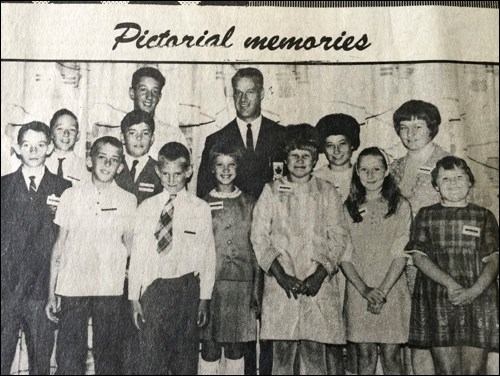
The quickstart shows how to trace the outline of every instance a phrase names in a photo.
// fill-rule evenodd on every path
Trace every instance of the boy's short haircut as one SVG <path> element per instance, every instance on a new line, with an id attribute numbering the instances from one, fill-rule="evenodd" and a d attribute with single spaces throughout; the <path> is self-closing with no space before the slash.
<path id="1" fill-rule="evenodd" d="M 256 86 L 263 88 L 264 83 L 264 79 L 263 75 L 260 70 L 257 69 L 252 67 L 247 67 L 249 68 L 243 68 L 238 70 L 231 80 L 232 86 L 234 88 L 239 80 L 244 77 L 252 79 Z"/>
<path id="2" fill-rule="evenodd" d="M 209 153 L 209 164 L 210 168 L 214 167 L 217 157 L 224 155 L 228 156 L 233 157 L 235 161 L 237 166 L 239 166 L 242 160 L 243 154 L 241 149 L 232 144 L 220 143 L 216 143 L 212 148 Z"/>
<path id="3" fill-rule="evenodd" d="M 331 114 L 325 116 L 318 121 L 316 128 L 319 138 L 321 148 L 324 150 L 326 138 L 332 135 L 342 135 L 346 137 L 354 150 L 357 150 L 360 145 L 360 125 L 354 117 L 341 113 L 337 113 Z"/>
<path id="4" fill-rule="evenodd" d="M 31 130 L 37 132 L 39 132 L 45 134 L 47 141 L 49 145 L 51 141 L 51 132 L 49 126 L 48 126 L 44 123 L 37 121 L 33 121 L 22 125 L 18 133 L 17 139 L 18 145 L 21 145 L 23 140 L 24 135 L 27 131 Z"/>
<path id="5" fill-rule="evenodd" d="M 61 116 L 66 115 L 67 115 L 71 117 L 75 120 L 76 126 L 77 131 L 79 131 L 79 125 L 78 120 L 75 114 L 71 111 L 65 108 L 64 108 L 55 112 L 52 117 L 50 121 L 50 131 L 52 132 L 55 126 L 57 121 Z"/>
<path id="6" fill-rule="evenodd" d="M 160 87 L 160 91 L 162 90 L 165 84 L 165 78 L 159 70 L 155 68 L 151 67 L 142 67 L 137 70 L 133 73 L 132 78 L 131 87 L 134 88 L 136 87 L 142 77 L 150 77 L 154 79 L 159 83 Z"/>
<path id="7" fill-rule="evenodd" d="M 188 149 L 183 144 L 176 142 L 170 142 L 162 146 L 159 152 L 158 159 L 158 165 L 164 161 L 174 161 L 182 157 L 185 161 L 185 168 L 187 168 L 191 163 L 190 153 Z"/>
<path id="8" fill-rule="evenodd" d="M 474 185 L 475 179 L 473 174 L 470 168 L 464 159 L 459 158 L 455 156 L 446 156 L 436 162 L 435 168 L 431 171 L 432 185 L 437 188 L 437 179 L 439 171 L 442 167 L 443 170 L 452 170 L 456 168 L 461 169 L 468 175 L 471 185 Z"/>
<path id="9" fill-rule="evenodd" d="M 441 121 L 441 117 L 438 108 L 433 104 L 420 100 L 409 100 L 402 105 L 393 113 L 393 124 L 397 134 L 399 135 L 400 133 L 401 122 L 416 119 L 425 121 L 430 132 L 431 139 L 434 139 L 438 132 Z"/>
<path id="10" fill-rule="evenodd" d="M 123 149 L 123 145 L 117 138 L 110 136 L 104 136 L 95 140 L 92 145 L 90 151 L 90 156 L 93 157 L 98 153 L 100 147 L 105 144 L 109 144 L 115 147 L 119 150 L 121 157 L 124 153 Z"/>
<path id="11" fill-rule="evenodd" d="M 148 125 L 152 134 L 155 130 L 155 122 L 153 116 L 149 113 L 138 109 L 130 112 L 125 115 L 121 122 L 121 130 L 122 134 L 126 133 L 129 127 L 137 124 L 144 123 Z"/>
<path id="12" fill-rule="evenodd" d="M 318 155 L 319 145 L 317 134 L 314 128 L 309 124 L 301 123 L 303 124 L 292 125 L 286 126 L 285 141 L 285 149 L 286 157 L 293 150 L 297 149 L 302 150 L 306 150 L 311 152 L 313 159 L 316 160 L 318 159 Z"/>

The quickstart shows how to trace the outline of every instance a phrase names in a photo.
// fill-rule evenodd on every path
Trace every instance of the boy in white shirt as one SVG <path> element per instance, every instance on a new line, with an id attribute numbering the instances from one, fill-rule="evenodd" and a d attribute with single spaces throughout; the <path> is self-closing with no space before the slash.
<path id="1" fill-rule="evenodd" d="M 134 322 L 139 331 L 142 364 L 139 371 L 143 374 L 196 374 L 198 366 L 199 341 L 198 328 L 204 326 L 208 321 L 208 312 L 215 276 L 215 249 L 210 208 L 207 203 L 186 191 L 186 183 L 193 173 L 189 152 L 185 146 L 179 143 L 174 142 L 164 145 L 160 150 L 156 171 L 164 187 L 164 191 L 144 201 L 139 207 L 134 232 L 134 238 L 129 275 L 129 298 L 132 302 Z"/>
<path id="2" fill-rule="evenodd" d="M 54 150 L 50 156 L 46 159 L 46 165 L 52 173 L 70 181 L 74 185 L 90 178 L 90 174 L 86 167 L 85 160 L 77 155 L 74 151 L 74 147 L 80 136 L 78 120 L 75 114 L 69 110 L 64 108 L 55 112 L 50 122 L 51 139 L 54 145 Z"/>
<path id="3" fill-rule="evenodd" d="M 93 330 L 93 344 L 96 374 L 122 374 L 122 341 L 118 318 L 123 306 L 122 299 L 127 258 L 132 245 L 132 226 L 136 208 L 136 199 L 134 195 L 118 187 L 114 180 L 115 175 L 122 167 L 123 147 L 120 141 L 113 137 L 106 136 L 96 140 L 92 146 L 87 162 L 92 171 L 92 178 L 67 191 L 62 195 L 54 222 L 60 226 L 58 237 L 53 249 L 48 301 L 46 307 L 46 314 L 51 321 L 59 323 L 59 330 L 56 357 L 58 368 L 57 374 L 85 374 L 87 346 L 87 328 L 88 318 L 92 316 Z"/>

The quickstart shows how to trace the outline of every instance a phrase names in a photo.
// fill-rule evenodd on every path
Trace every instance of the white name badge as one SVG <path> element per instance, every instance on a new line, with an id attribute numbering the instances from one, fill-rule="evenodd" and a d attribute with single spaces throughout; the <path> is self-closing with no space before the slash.
<path id="1" fill-rule="evenodd" d="M 430 174 L 433 168 L 432 167 L 424 166 L 420 166 L 418 169 L 419 172 L 422 173 L 426 174 Z"/>
<path id="2" fill-rule="evenodd" d="M 273 180 L 281 179 L 283 176 L 284 167 L 284 163 L 282 162 L 274 162 L 272 163 L 273 167 Z"/>
<path id="3" fill-rule="evenodd" d="M 278 192 L 281 193 L 291 193 L 293 190 L 291 186 L 285 185 L 279 185 L 278 188 Z"/>
<path id="4" fill-rule="evenodd" d="M 148 192 L 154 192 L 154 184 L 148 183 L 139 182 L 139 191 Z"/>
<path id="5" fill-rule="evenodd" d="M 61 199 L 54 194 L 53 194 L 47 197 L 47 204 L 52 206 L 56 206 L 57 207 Z"/>
<path id="6" fill-rule="evenodd" d="M 366 213 L 366 206 L 362 206 L 360 207 L 359 207 L 358 211 L 361 216 L 364 217 Z"/>
<path id="7" fill-rule="evenodd" d="M 223 201 L 216 201 L 218 202 L 213 202 L 209 203 L 210 209 L 213 210 L 222 210 L 223 208 Z"/>
<path id="8" fill-rule="evenodd" d="M 462 234 L 467 235 L 478 237 L 480 237 L 481 231 L 479 227 L 464 225 L 462 230 Z"/>
<path id="9" fill-rule="evenodd" d="M 67 174 L 67 178 L 68 178 L 74 181 L 79 181 L 77 182 L 81 181 L 81 179 L 68 175 Z"/>

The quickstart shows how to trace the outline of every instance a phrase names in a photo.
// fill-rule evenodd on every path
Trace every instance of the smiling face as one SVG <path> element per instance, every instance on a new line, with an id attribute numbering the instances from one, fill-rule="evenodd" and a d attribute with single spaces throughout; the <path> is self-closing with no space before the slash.
<path id="1" fill-rule="evenodd" d="M 108 143 L 102 143 L 97 149 L 87 160 L 87 164 L 92 172 L 92 177 L 94 181 L 96 180 L 102 183 L 111 183 L 121 167 L 122 157 L 122 151 L 118 148 Z"/>
<path id="2" fill-rule="evenodd" d="M 247 77 L 243 77 L 238 80 L 233 88 L 233 97 L 236 111 L 239 118 L 245 121 L 250 122 L 259 117 L 261 113 L 261 102 L 264 97 L 264 93 L 263 88 L 257 85 L 252 78 Z"/>
<path id="3" fill-rule="evenodd" d="M 287 156 L 286 162 L 289 172 L 289 177 L 292 182 L 300 183 L 309 181 L 312 172 L 315 165 L 317 161 L 317 158 L 315 159 L 312 152 L 308 150 L 302 149 L 294 149 L 289 152 Z"/>
<path id="4" fill-rule="evenodd" d="M 150 148 L 154 141 L 154 136 L 148 124 L 143 122 L 141 123 L 132 125 L 128 127 L 126 132 L 123 136 L 123 140 L 127 152 L 130 156 L 138 158 L 148 153 Z"/>
<path id="5" fill-rule="evenodd" d="M 351 157 L 352 157 L 353 149 L 347 137 L 343 135 L 331 135 L 326 138 L 325 143 L 325 154 L 329 162 L 331 168 L 342 167 L 348 168 L 352 167 L 350 163 Z"/>
<path id="6" fill-rule="evenodd" d="M 16 151 L 25 167 L 34 168 L 41 166 L 45 163 L 46 158 L 52 151 L 52 145 L 43 132 L 38 132 L 33 130 L 29 130 L 24 133 L 20 144 L 16 146 Z"/>
<path id="7" fill-rule="evenodd" d="M 365 188 L 367 192 L 375 193 L 381 191 L 385 178 L 389 173 L 389 172 L 384 163 L 383 157 L 378 156 L 370 155 L 366 155 L 361 157 L 358 161 L 357 170 L 358 175 L 362 184 Z"/>
<path id="8" fill-rule="evenodd" d="M 412 120 L 404 120 L 400 122 L 399 136 L 405 148 L 411 151 L 416 151 L 420 150 L 432 141 L 431 132 L 427 125 L 427 121 L 423 120 L 412 118 Z"/>
<path id="9" fill-rule="evenodd" d="M 162 186 L 171 194 L 175 194 L 183 189 L 186 185 L 187 180 L 191 177 L 192 173 L 192 166 L 186 166 L 186 160 L 183 158 L 179 158 L 173 161 L 168 160 L 163 157 L 160 157 L 158 164 L 155 168 L 155 170 L 161 181 Z"/>
<path id="10" fill-rule="evenodd" d="M 225 155 L 218 155 L 214 161 L 212 171 L 216 179 L 219 190 L 223 190 L 221 188 L 232 187 L 236 177 L 237 165 L 235 158 L 233 156 Z"/>
<path id="11" fill-rule="evenodd" d="M 70 115 L 64 114 L 59 117 L 52 128 L 51 134 L 55 149 L 60 150 L 65 152 L 73 150 L 76 142 L 78 141 L 79 136 L 78 125 L 76 120 Z"/>
<path id="12" fill-rule="evenodd" d="M 135 87 L 129 89 L 129 94 L 130 98 L 134 101 L 134 109 L 139 111 L 139 109 L 154 115 L 155 109 L 161 98 L 161 91 L 162 89 L 160 84 L 155 78 L 145 76 L 140 78 L 139 82 L 137 83 Z"/>
<path id="13" fill-rule="evenodd" d="M 466 172 L 459 168 L 455 168 L 450 170 L 446 170 L 440 167 L 436 180 L 436 189 L 440 194 L 444 204 L 449 206 L 466 205 L 468 192 L 472 185 Z"/>

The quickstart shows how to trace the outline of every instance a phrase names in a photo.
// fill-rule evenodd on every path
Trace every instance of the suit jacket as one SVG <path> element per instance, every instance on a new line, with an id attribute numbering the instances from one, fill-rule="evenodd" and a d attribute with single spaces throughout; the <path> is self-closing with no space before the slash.
<path id="1" fill-rule="evenodd" d="M 60 197 L 64 190 L 71 187 L 71 183 L 53 174 L 46 168 L 36 193 L 30 193 L 27 187 L 20 167 L 17 171 L 1 178 L 1 241 L 2 299 L 14 296 L 21 298 L 27 297 L 38 300 L 45 300 L 48 292 L 52 249 L 57 236 L 58 226 L 53 223 L 54 216 L 47 202 L 47 197 L 53 195 Z"/>
<path id="2" fill-rule="evenodd" d="M 243 152 L 243 157 L 240 165 L 235 183 L 241 190 L 250 194 L 257 198 L 259 197 L 265 184 L 273 179 L 273 162 L 284 162 L 284 149 L 283 145 L 285 128 L 262 116 L 262 122 L 254 152 L 247 150 L 238 127 L 236 119 L 231 122 L 222 129 L 207 137 L 198 173 L 197 188 L 197 195 L 204 198 L 215 186 L 216 182 L 209 165 L 209 157 L 210 151 L 215 144 L 220 143 L 234 145 L 241 148 Z"/>
<path id="3" fill-rule="evenodd" d="M 160 180 L 155 171 L 156 162 L 153 158 L 149 157 L 148 161 L 136 180 L 134 181 L 132 178 L 129 167 L 125 161 L 123 162 L 124 166 L 123 170 L 114 178 L 119 187 L 135 195 L 139 204 L 146 199 L 162 192 L 163 188 Z"/>

